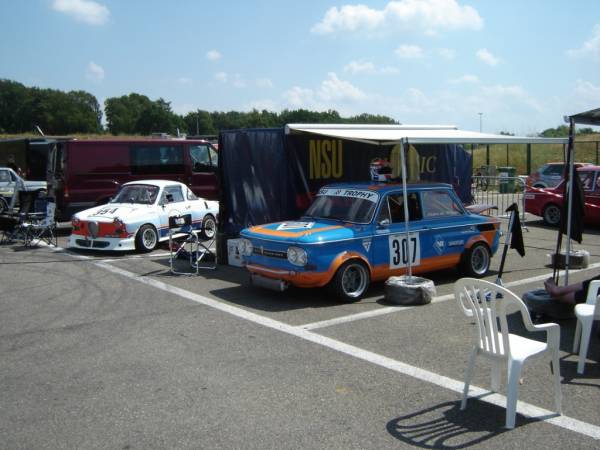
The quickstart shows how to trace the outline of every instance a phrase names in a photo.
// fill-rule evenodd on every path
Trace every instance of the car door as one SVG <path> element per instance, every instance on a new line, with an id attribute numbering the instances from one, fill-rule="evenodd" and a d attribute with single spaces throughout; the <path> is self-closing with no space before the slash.
<path id="1" fill-rule="evenodd" d="M 404 210 L 404 203 L 402 190 L 390 192 L 381 200 L 375 227 L 372 245 L 370 253 L 372 264 L 377 272 L 380 272 L 382 277 L 399 273 L 408 266 L 409 258 L 412 267 L 420 266 L 421 262 L 421 255 L 423 244 L 421 237 L 420 210 L 420 203 L 418 193 L 414 192 L 408 193 L 409 227 L 407 234 Z"/>
<path id="2" fill-rule="evenodd" d="M 468 214 L 450 189 L 432 189 L 421 192 L 422 211 L 421 232 L 422 245 L 425 249 L 421 256 L 428 270 L 435 270 L 447 267 L 451 267 L 459 263 L 461 255 L 468 240 L 476 233 L 473 229 L 472 223 L 468 219 Z"/>
<path id="3" fill-rule="evenodd" d="M 217 178 L 218 158 L 218 153 L 211 145 L 207 143 L 190 145 L 188 151 L 191 163 L 189 179 L 188 185 L 195 194 L 203 198 L 214 200 L 218 198 Z"/>
<path id="4" fill-rule="evenodd" d="M 600 224 L 600 172 L 596 171 L 591 171 L 591 175 L 593 182 L 590 189 L 585 191 L 585 200 L 587 205 L 585 209 L 586 221 L 592 223 L 596 224 Z"/>
<path id="5" fill-rule="evenodd" d="M 190 202 L 184 196 L 181 185 L 169 185 L 164 187 L 160 204 L 163 206 L 159 209 L 161 236 L 168 234 L 169 217 L 174 216 L 180 216 L 191 213 L 190 209 L 191 207 Z"/>

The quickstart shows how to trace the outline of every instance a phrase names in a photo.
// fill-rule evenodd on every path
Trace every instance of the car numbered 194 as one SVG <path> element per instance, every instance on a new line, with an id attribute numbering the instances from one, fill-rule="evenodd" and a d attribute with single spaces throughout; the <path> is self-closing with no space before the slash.
<path id="1" fill-rule="evenodd" d="M 413 274 L 417 274 L 456 267 L 466 276 L 483 277 L 489 270 L 491 258 L 499 247 L 500 223 L 497 218 L 470 213 L 464 208 L 450 185 L 438 183 L 407 185 L 406 203 L 401 184 L 354 183 L 329 185 L 322 188 L 305 214 L 299 221 L 274 223 L 250 227 L 241 231 L 238 249 L 255 285 L 282 290 L 291 285 L 298 287 L 320 287 L 328 285 L 339 298 L 346 301 L 358 300 L 363 296 L 372 281 L 384 280 L 391 276 L 407 273 L 410 264 Z M 408 223 L 404 218 L 408 211 Z"/>
<path id="2" fill-rule="evenodd" d="M 114 199 L 109 203 L 76 213 L 72 218 L 72 231 L 67 245 L 72 248 L 119 251 L 123 250 L 152 251 L 161 241 L 169 240 L 169 217 L 191 215 L 191 228 L 199 231 L 202 237 L 209 240 L 215 236 L 218 213 L 218 202 L 198 198 L 187 186 L 179 182 L 164 180 L 141 180 L 124 184 Z"/>

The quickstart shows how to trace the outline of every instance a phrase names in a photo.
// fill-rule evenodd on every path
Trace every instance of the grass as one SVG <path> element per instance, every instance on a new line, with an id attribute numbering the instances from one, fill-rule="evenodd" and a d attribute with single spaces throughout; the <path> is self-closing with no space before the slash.
<path id="1" fill-rule="evenodd" d="M 502 144 L 489 145 L 489 165 L 515 167 L 517 174 L 525 175 L 535 170 L 547 162 L 564 161 L 563 149 L 563 145 L 547 144 L 539 144 L 531 145 L 531 170 L 527 171 L 527 145 L 523 144 L 506 145 Z M 575 158 L 577 162 L 587 162 L 595 164 L 599 164 L 600 152 L 600 134 L 594 134 L 590 135 L 577 136 L 575 143 Z M 486 146 L 482 145 L 472 150 L 473 158 L 473 168 L 474 170 L 486 164 Z"/>

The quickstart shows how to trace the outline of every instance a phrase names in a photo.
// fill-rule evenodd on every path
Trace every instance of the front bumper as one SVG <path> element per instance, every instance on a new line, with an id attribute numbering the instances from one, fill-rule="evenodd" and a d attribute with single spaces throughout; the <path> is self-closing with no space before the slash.
<path id="1" fill-rule="evenodd" d="M 297 271 L 282 269 L 278 269 L 267 267 L 257 264 L 247 263 L 246 267 L 252 275 L 258 275 L 263 278 L 267 278 L 276 282 L 278 281 L 298 287 L 308 288 L 325 286 L 331 279 L 333 274 L 328 271 L 324 272 L 304 271 Z"/>
<path id="2" fill-rule="evenodd" d="M 83 235 L 71 234 L 69 237 L 67 245 L 70 248 L 74 248 L 92 250 L 115 251 L 126 251 L 135 250 L 135 237 L 123 238 L 111 238 L 99 237 L 95 239 Z"/>

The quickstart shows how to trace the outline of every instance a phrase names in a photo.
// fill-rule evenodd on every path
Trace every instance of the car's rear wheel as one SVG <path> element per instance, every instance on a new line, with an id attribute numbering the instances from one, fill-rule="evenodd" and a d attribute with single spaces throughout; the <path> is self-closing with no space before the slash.
<path id="1" fill-rule="evenodd" d="M 331 288 L 334 294 L 340 299 L 347 302 L 351 302 L 359 300 L 364 294 L 368 288 L 370 283 L 370 275 L 369 270 L 365 263 L 359 260 L 351 260 L 344 263 L 337 271 L 331 283 Z"/>
<path id="2" fill-rule="evenodd" d="M 201 237 L 205 239 L 213 239 L 216 233 L 217 228 L 216 219 L 210 214 L 208 214 L 203 217 L 202 224 Z"/>
<path id="3" fill-rule="evenodd" d="M 543 220 L 547 225 L 554 226 L 558 226 L 560 222 L 561 218 L 561 210 L 559 206 L 555 204 L 549 204 L 544 207 L 542 214 Z"/>
<path id="4" fill-rule="evenodd" d="M 143 252 L 149 252 L 155 249 L 158 243 L 158 235 L 156 229 L 150 224 L 146 224 L 141 226 L 136 235 L 135 244 L 136 250 Z"/>
<path id="5" fill-rule="evenodd" d="M 491 260 L 491 254 L 488 246 L 482 242 L 478 242 L 464 252 L 460 269 L 463 274 L 468 277 L 480 278 L 486 275 L 489 269 Z"/>

